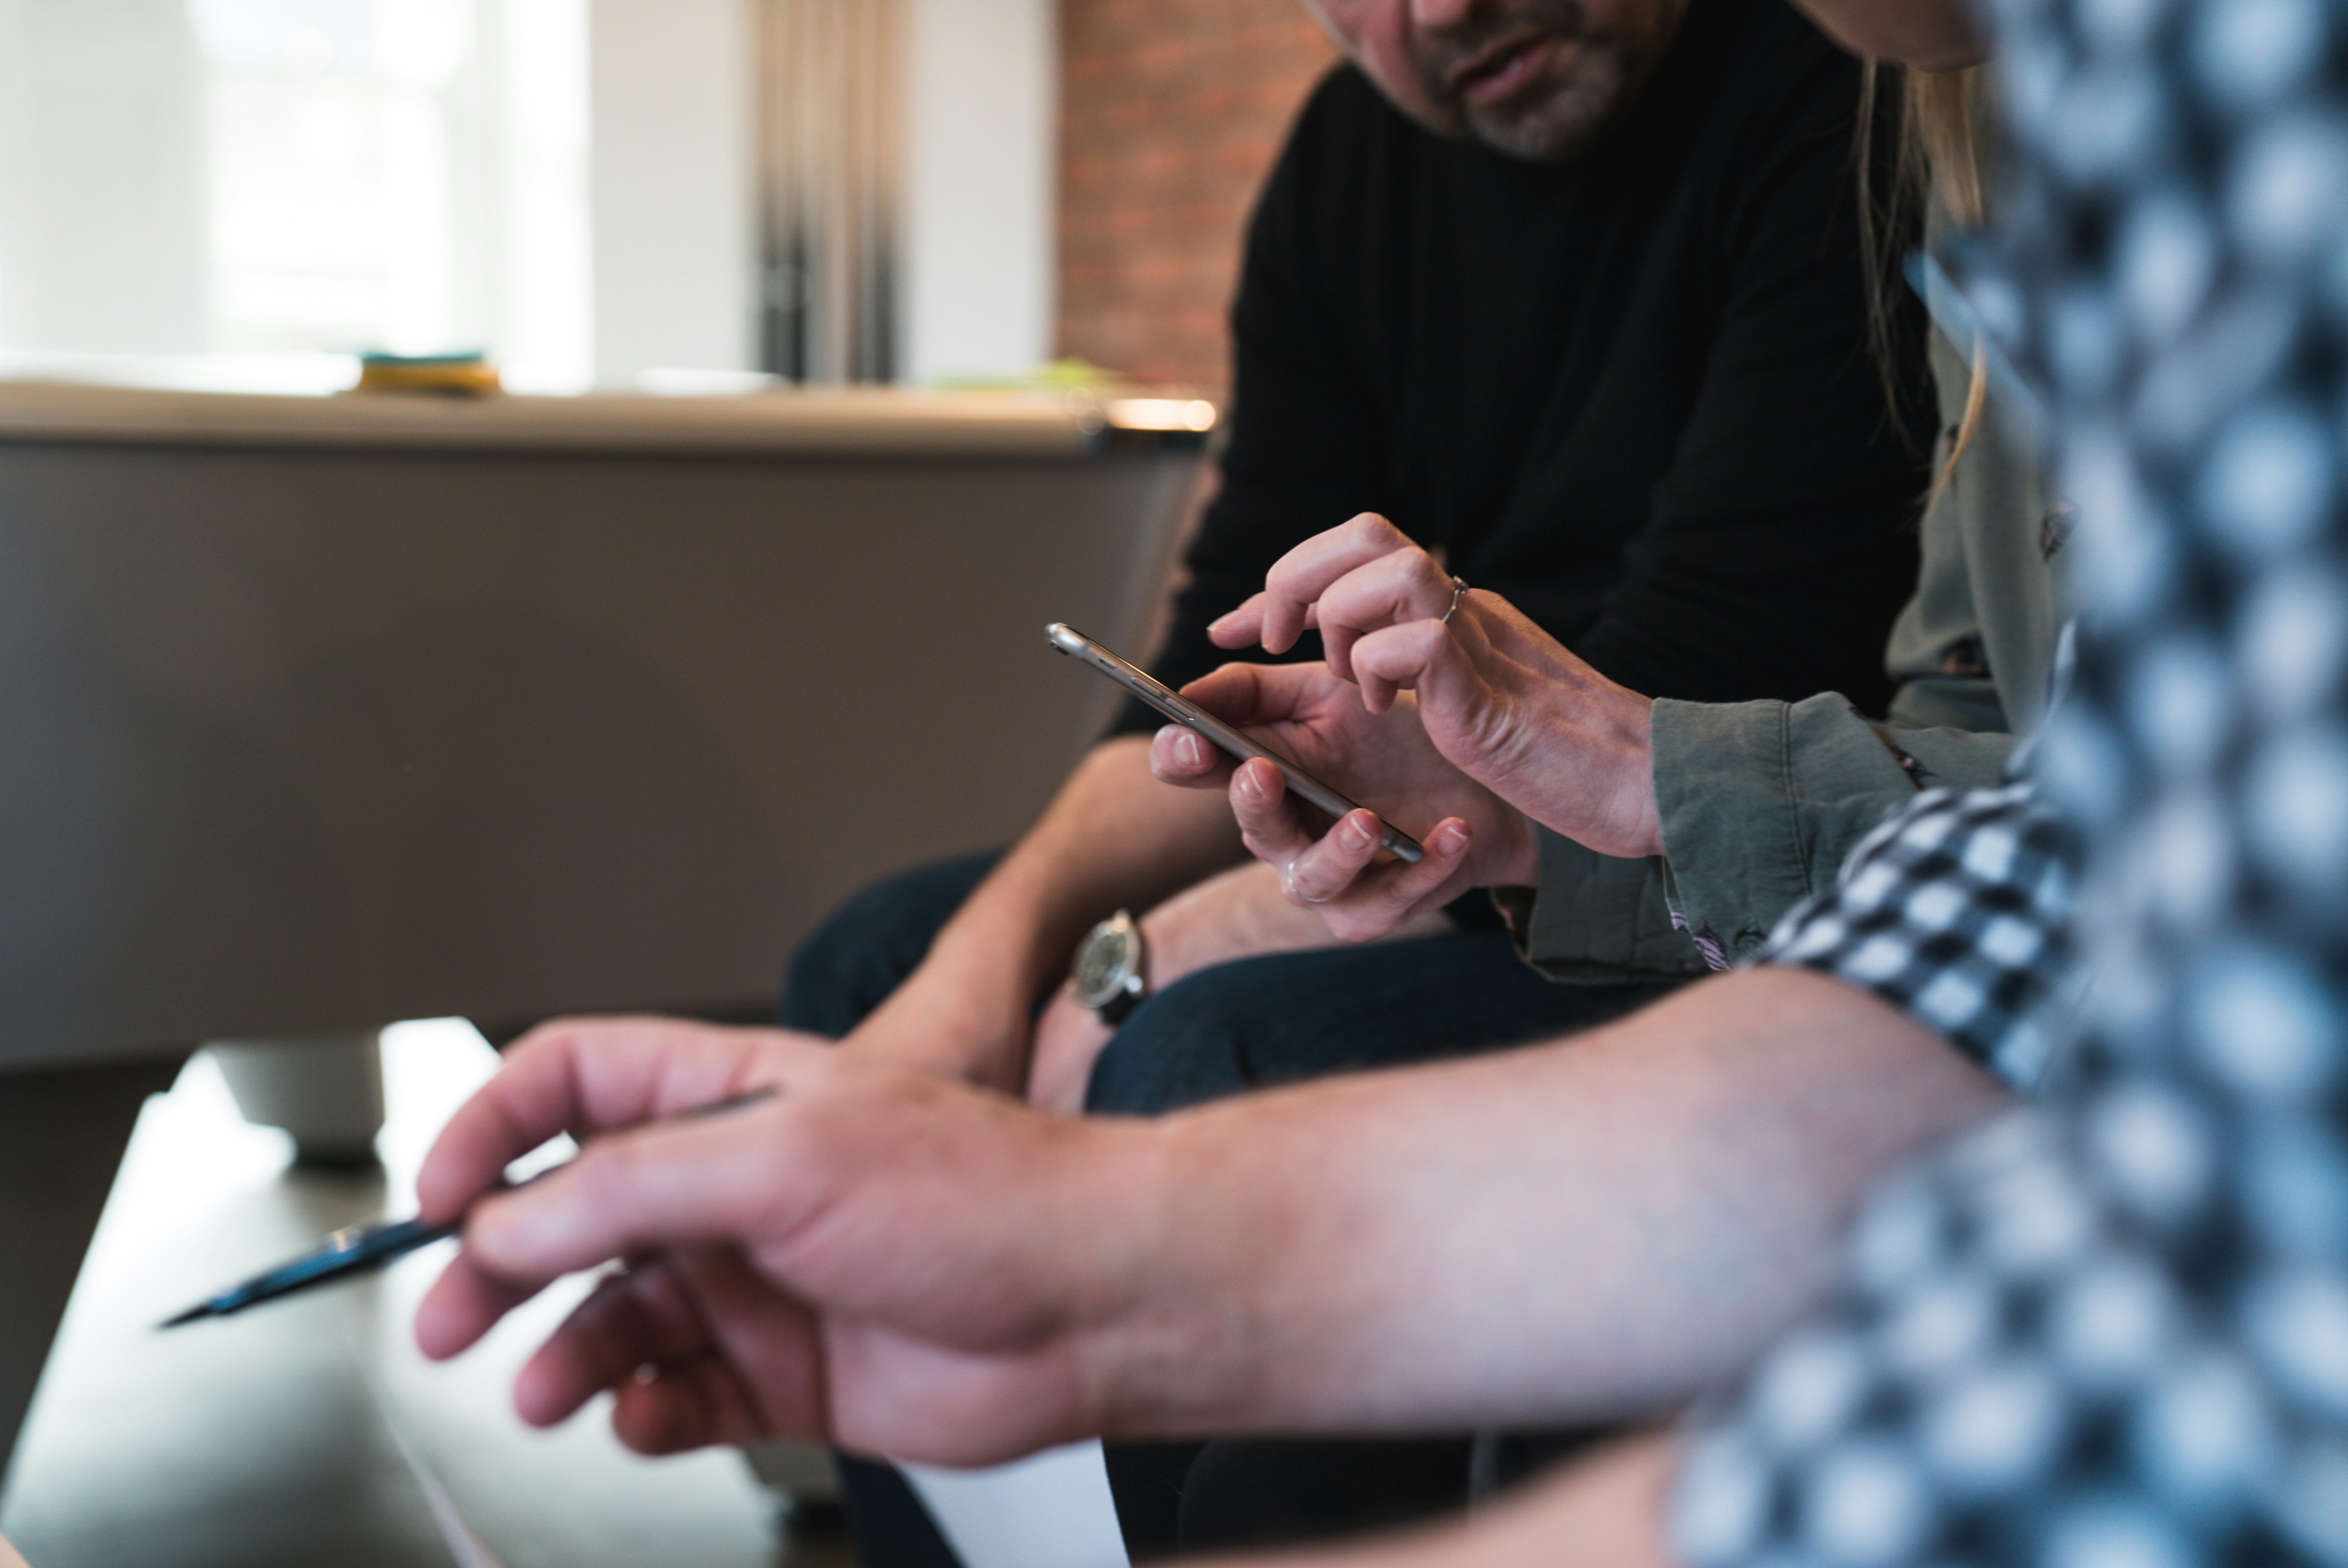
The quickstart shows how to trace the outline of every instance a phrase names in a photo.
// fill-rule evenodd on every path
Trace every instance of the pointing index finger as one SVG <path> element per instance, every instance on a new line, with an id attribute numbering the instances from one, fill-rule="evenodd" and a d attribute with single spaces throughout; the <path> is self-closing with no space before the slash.
<path id="1" fill-rule="evenodd" d="M 1272 665 L 1245 663 L 1226 664 L 1184 686 L 1180 694 L 1225 723 L 1239 726 L 1263 725 L 1294 719 L 1311 702 L 1324 682 L 1316 665 L 1293 663 Z"/>
<path id="2" fill-rule="evenodd" d="M 781 1191 L 767 1167 L 776 1151 L 771 1135 L 738 1126 L 757 1113 L 742 1107 L 734 1117 L 676 1120 L 596 1139 L 576 1159 L 530 1182 L 473 1204 L 466 1217 L 461 1248 L 419 1305 L 416 1328 L 419 1347 L 436 1359 L 455 1354 L 474 1343 L 507 1313 L 565 1274 L 644 1252 L 728 1237 L 797 1194 Z"/>
<path id="3" fill-rule="evenodd" d="M 1304 629 L 1307 610 L 1329 587 L 1356 569 L 1400 550 L 1416 548 L 1406 536 L 1383 517 L 1365 512 L 1344 525 L 1304 541 L 1274 564 L 1266 577 L 1262 645 L 1277 653 L 1292 646 Z"/>
<path id="4" fill-rule="evenodd" d="M 775 1075 L 769 1055 L 783 1036 L 652 1019 L 566 1020 L 543 1026 L 510 1049 L 500 1071 L 458 1111 L 438 1135 L 417 1177 L 421 1216 L 436 1224 L 451 1222 L 476 1198 L 496 1185 L 509 1163 L 561 1132 L 623 1127 L 721 1101 Z"/>
<path id="5" fill-rule="evenodd" d="M 536 1285 L 646 1249 L 736 1240 L 778 1217 L 794 1195 L 775 1167 L 783 1152 L 772 1120 L 777 1108 L 747 1108 L 716 1119 L 670 1121 L 596 1139 L 575 1161 L 529 1184 L 482 1201 L 470 1212 L 465 1232 L 465 1252 L 490 1273 L 512 1283 Z"/>
<path id="6" fill-rule="evenodd" d="M 1260 611 L 1262 645 L 1269 651 L 1282 652 L 1292 647 L 1307 626 L 1310 608 L 1329 586 L 1356 568 L 1398 550 L 1416 548 L 1394 524 L 1375 513 L 1363 513 L 1339 527 L 1309 538 L 1288 552 L 1268 571 Z"/>

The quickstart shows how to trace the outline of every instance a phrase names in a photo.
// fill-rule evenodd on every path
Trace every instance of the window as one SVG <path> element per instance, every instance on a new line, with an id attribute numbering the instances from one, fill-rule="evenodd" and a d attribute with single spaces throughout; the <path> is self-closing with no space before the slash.
<path id="1" fill-rule="evenodd" d="M 0 52 L 21 41 L 14 78 L 0 73 L 0 113 L 28 153 L 0 171 L 0 346 L 87 352 L 259 354 L 384 348 L 411 354 L 487 347 L 517 385 L 584 385 L 592 372 L 584 0 L 0 0 Z M 128 128 L 95 109 L 91 84 L 147 105 Z"/>

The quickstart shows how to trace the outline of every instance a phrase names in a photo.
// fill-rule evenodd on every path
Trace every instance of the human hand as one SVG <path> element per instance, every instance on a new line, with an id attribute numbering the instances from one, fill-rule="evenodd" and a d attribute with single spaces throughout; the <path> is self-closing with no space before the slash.
<path id="1" fill-rule="evenodd" d="M 1533 819 L 1604 855 L 1640 857 L 1663 851 L 1650 745 L 1652 701 L 1607 680 L 1496 593 L 1461 589 L 1439 562 L 1380 516 L 1364 514 L 1295 548 L 1272 567 L 1265 589 L 1209 628 L 1218 646 L 1286 651 L 1308 628 L 1320 630 L 1329 671 L 1358 684 L 1367 711 L 1384 714 L 1405 689 L 1416 695 L 1419 720 L 1440 755 Z"/>
<path id="2" fill-rule="evenodd" d="M 1086 1348 L 1091 1327 L 1114 1314 L 1145 1227 L 1093 1211 L 1127 1194 L 1104 1159 L 1114 1128 L 1033 1112 L 998 1096 L 799 1036 L 641 1019 L 549 1024 L 512 1047 L 499 1073 L 449 1121 L 417 1182 L 422 1215 L 437 1223 L 465 1216 L 463 1248 L 418 1307 L 417 1338 L 427 1355 L 445 1359 L 476 1342 L 500 1317 L 564 1274 L 619 1263 L 518 1375 L 514 1402 L 525 1421 L 549 1426 L 610 1389 L 614 1430 L 629 1447 L 652 1454 L 781 1436 L 948 1463 L 990 1463 L 1100 1430 Z M 566 1129 L 586 1144 L 577 1160 L 524 1187 L 490 1194 L 509 1162 Z M 778 1097 L 702 1120 L 645 1124 L 764 1086 Z"/>
<path id="3" fill-rule="evenodd" d="M 1319 664 L 1266 666 L 1234 663 L 1186 686 L 1184 695 L 1229 723 L 1256 731 L 1270 746 L 1367 805 L 1402 813 L 1413 823 L 1439 818 L 1422 836 L 1425 856 L 1414 865 L 1381 854 L 1379 817 L 1365 808 L 1333 825 L 1306 803 L 1288 797 L 1280 770 L 1260 760 L 1235 769 L 1228 757 L 1187 728 L 1170 725 L 1158 733 L 1150 752 L 1151 769 L 1161 781 L 1190 787 L 1226 786 L 1250 853 L 1280 870 L 1283 893 L 1292 904 L 1313 910 L 1334 935 L 1356 942 L 1391 935 L 1474 887 L 1533 881 L 1535 847 L 1526 818 L 1448 762 L 1432 744 L 1409 696 L 1372 713 L 1350 685 Z"/>

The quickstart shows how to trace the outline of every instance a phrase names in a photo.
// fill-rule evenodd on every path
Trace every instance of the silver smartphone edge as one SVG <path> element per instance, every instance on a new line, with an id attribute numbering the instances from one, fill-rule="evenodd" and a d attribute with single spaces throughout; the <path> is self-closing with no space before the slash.
<path id="1" fill-rule="evenodd" d="M 1173 722 L 1190 727 L 1230 754 L 1245 759 L 1262 758 L 1278 767 L 1292 790 L 1334 818 L 1363 808 L 1292 763 L 1187 701 L 1117 653 L 1063 622 L 1052 622 L 1045 630 L 1054 649 L 1076 659 L 1109 678 Z M 1405 861 L 1417 863 L 1425 852 L 1416 840 L 1381 817 L 1383 846 Z"/>

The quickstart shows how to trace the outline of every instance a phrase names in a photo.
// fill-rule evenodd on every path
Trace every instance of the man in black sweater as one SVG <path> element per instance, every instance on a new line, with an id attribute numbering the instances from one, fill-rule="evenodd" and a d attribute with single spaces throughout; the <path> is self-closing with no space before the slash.
<path id="1" fill-rule="evenodd" d="M 1926 477 L 1930 398 L 1919 316 L 1898 311 L 1871 333 L 1851 154 L 1859 71 L 1779 0 L 1306 0 L 1349 56 L 1306 105 L 1254 213 L 1233 317 L 1235 401 L 1220 493 L 1202 524 L 1154 672 L 1176 686 L 1222 662 L 1205 627 L 1250 594 L 1291 546 L 1362 510 L 1385 514 L 1469 581 L 1506 595 L 1605 675 L 1646 695 L 1719 702 L 1840 692 L 1879 706 L 1885 633 L 1916 579 L 1911 518 Z M 1522 967 L 1488 903 L 1471 898 L 1379 946 L 1341 948 L 1243 853 L 1222 799 L 1159 786 L 1147 766 L 1154 714 L 1136 705 L 1080 765 L 1040 822 L 1011 851 L 909 874 L 853 900 L 794 959 L 783 1023 L 1064 1107 L 1146 1112 L 1285 1079 L 1551 1036 L 1624 1012 L 1656 995 L 1653 985 L 1552 986 Z M 934 1550 L 887 1471 L 850 1464 L 850 1500 L 870 1568 L 922 1561 Z M 1077 956 L 1107 995 L 1100 1017 L 1064 992 L 1035 1011 Z M 1119 1489 L 1139 1549 L 1161 1530 L 1128 1464 Z M 1189 1483 L 1193 1456 L 1175 1455 L 1164 1498 Z M 1416 1496 L 1392 1475 L 1373 1483 L 1398 1505 Z M 1086 931 L 1117 910 L 1141 911 L 1134 926 Z"/>

